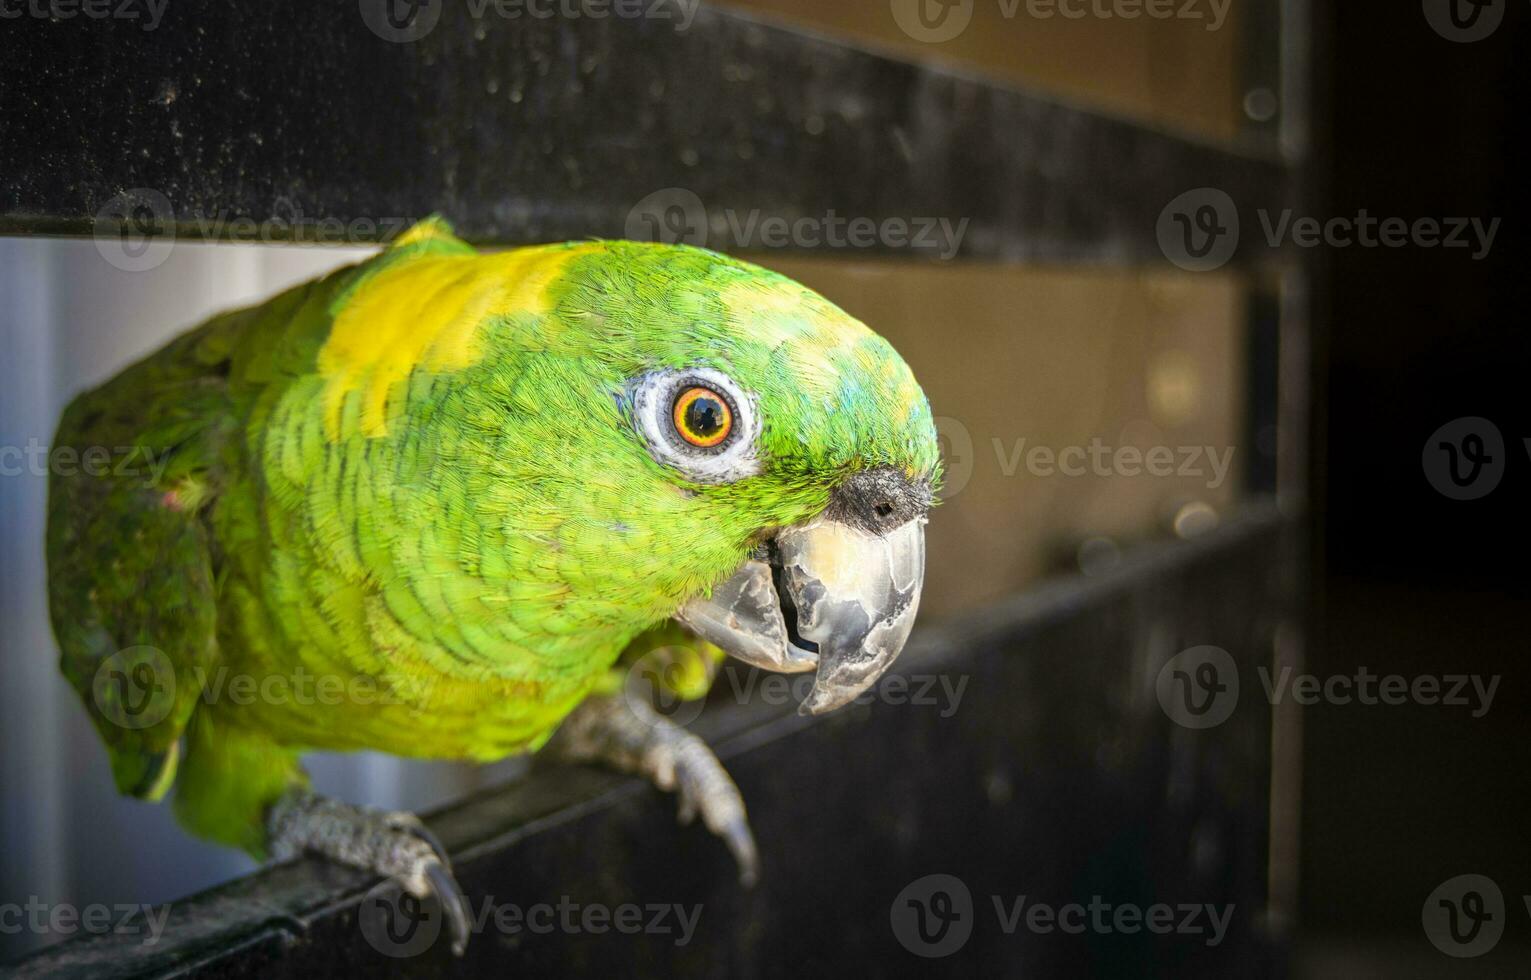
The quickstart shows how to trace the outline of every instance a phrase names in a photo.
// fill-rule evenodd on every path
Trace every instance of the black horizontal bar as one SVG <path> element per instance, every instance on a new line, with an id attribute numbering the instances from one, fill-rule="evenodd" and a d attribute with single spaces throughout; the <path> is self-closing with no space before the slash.
<path id="1" fill-rule="evenodd" d="M 441 940 L 404 955 L 368 932 L 363 903 L 373 882 L 366 875 L 311 859 L 280 865 L 174 904 L 160 942 L 147 947 L 136 934 L 70 940 L 21 963 L 21 976 L 143 976 L 292 977 L 362 973 L 438 977 L 459 968 L 474 975 L 896 975 L 920 969 L 940 975 L 1077 975 L 1268 976 L 1276 972 L 1264 919 L 1271 718 L 1254 673 L 1271 659 L 1271 634 L 1282 615 L 1284 544 L 1292 524 L 1266 505 L 1255 505 L 1197 540 L 1148 547 L 1108 576 L 1059 580 L 1024 596 L 916 632 L 896 669 L 909 682 L 904 703 L 859 704 L 822 718 L 799 718 L 793 704 L 733 697 L 725 679 L 695 725 L 727 763 L 748 802 L 762 853 L 763 882 L 750 892 L 740 888 L 726 851 L 700 828 L 677 829 L 672 802 L 639 782 L 586 768 L 536 767 L 527 778 L 445 809 L 432 818 L 476 912 L 570 901 L 584 907 L 670 904 L 703 909 L 693 937 L 560 928 L 548 933 L 487 923 L 459 962 Z M 1226 936 L 1216 944 L 1205 934 L 1004 932 L 987 897 L 1018 894 L 1058 905 L 1071 901 L 1232 906 Z M 1247 690 L 1220 726 L 1195 732 L 1172 724 L 1156 697 L 1156 677 L 1175 651 L 1206 643 L 1228 650 Z M 957 875 L 970 888 L 977 916 L 970 939 L 946 959 L 921 959 L 907 951 L 890 926 L 894 900 L 910 882 L 935 872 Z M 930 704 L 914 700 L 917 683 L 939 676 L 965 693 Z"/>
<path id="2" fill-rule="evenodd" d="M 589 237 L 681 237 L 723 250 L 834 249 L 991 259 L 1130 263 L 1162 261 L 1157 232 L 1167 202 L 1194 188 L 1218 187 L 1244 210 L 1276 205 L 1284 195 L 1285 170 L 1269 158 L 1203 144 L 933 66 L 903 62 L 725 10 L 681 0 L 546 0 L 537 9 L 573 9 L 577 16 L 502 16 L 496 0 L 379 0 L 259 2 L 18 0 L 4 26 L 0 84 L 0 234 L 113 235 L 136 229 L 186 239 L 374 242 L 426 213 L 441 212 L 477 243 L 516 243 Z M 415 41 L 389 41 L 384 10 L 418 6 Z M 594 16 L 595 10 L 641 10 L 651 17 Z M 137 17 L 87 17 L 81 7 Z M 55 8 L 76 12 L 67 18 L 30 14 Z"/>

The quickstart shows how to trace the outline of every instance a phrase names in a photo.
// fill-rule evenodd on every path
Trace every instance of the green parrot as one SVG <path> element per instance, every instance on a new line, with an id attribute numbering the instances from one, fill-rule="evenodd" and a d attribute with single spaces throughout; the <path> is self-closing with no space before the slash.
<path id="1" fill-rule="evenodd" d="M 817 673 L 802 710 L 819 713 L 849 702 L 877 680 L 903 647 L 918 606 L 924 563 L 923 527 L 941 471 L 930 407 L 909 368 L 885 340 L 817 294 L 768 270 L 697 247 L 599 240 L 480 253 L 428 218 L 368 260 L 200 325 L 65 408 L 55 446 L 133 448 L 124 460 L 51 478 L 47 538 L 51 615 L 65 675 L 81 696 L 108 751 L 118 791 L 156 801 L 175 786 L 175 815 L 190 832 L 273 860 L 310 852 L 394 878 L 407 892 L 443 902 L 458 951 L 467 939 L 466 905 L 443 848 L 413 814 L 372 811 L 314 794 L 299 763 L 303 751 L 372 749 L 405 756 L 488 761 L 542 748 L 640 773 L 681 795 L 683 812 L 699 812 L 752 877 L 757 860 L 739 792 L 702 741 L 617 689 L 625 664 L 659 650 L 686 696 L 701 695 L 724 653 L 767 670 Z"/>

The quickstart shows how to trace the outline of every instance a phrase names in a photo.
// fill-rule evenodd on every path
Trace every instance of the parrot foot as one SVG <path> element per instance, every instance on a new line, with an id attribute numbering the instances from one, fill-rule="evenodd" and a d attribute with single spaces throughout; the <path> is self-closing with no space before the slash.
<path id="1" fill-rule="evenodd" d="M 741 883 L 750 888 L 758 878 L 758 854 L 739 789 L 708 745 L 700 738 L 659 714 L 646 704 L 617 695 L 588 697 L 563 723 L 545 750 L 556 757 L 577 762 L 601 762 L 623 771 L 644 775 L 660 789 L 678 794 L 680 823 L 688 826 L 699 813 L 705 826 L 725 843 L 738 864 Z"/>
<path id="2" fill-rule="evenodd" d="M 268 811 L 268 849 L 273 860 L 281 861 L 308 852 L 394 880 L 401 889 L 418 899 L 437 898 L 450 929 L 453 953 L 461 956 L 468 941 L 470 916 L 467 900 L 453 874 L 445 847 L 417 816 L 409 812 L 374 810 L 334 800 L 301 788 L 287 793 Z"/>

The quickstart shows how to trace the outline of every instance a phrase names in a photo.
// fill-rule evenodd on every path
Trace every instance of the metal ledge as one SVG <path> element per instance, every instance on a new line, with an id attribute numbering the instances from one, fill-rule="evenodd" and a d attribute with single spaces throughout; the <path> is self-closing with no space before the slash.
<path id="1" fill-rule="evenodd" d="M 956 709 L 918 704 L 857 705 L 820 719 L 799 718 L 790 704 L 713 703 L 694 726 L 718 748 L 749 802 L 763 857 L 763 883 L 742 891 L 723 847 L 699 828 L 677 829 L 671 800 L 637 781 L 590 769 L 538 767 L 524 780 L 449 807 L 430 820 L 452 852 L 474 908 L 572 901 L 582 906 L 673 903 L 702 909 L 692 941 L 677 946 L 674 935 L 488 930 L 474 936 L 464 960 L 453 960 L 442 939 L 405 958 L 389 959 L 358 928 L 369 877 L 315 860 L 281 865 L 174 904 L 163 940 L 151 948 L 126 935 L 80 939 L 46 950 L 21 964 L 19 975 L 285 977 L 388 971 L 405 976 L 663 973 L 676 976 L 877 975 L 921 969 L 950 975 L 1095 975 L 1264 976 L 1278 972 L 1265 912 L 1271 716 L 1253 669 L 1270 662 L 1272 634 L 1289 609 L 1291 521 L 1261 503 L 1195 541 L 1146 546 L 1111 575 L 1061 580 L 983 611 L 917 631 L 897 668 L 904 677 L 967 679 Z M 1040 902 L 1209 903 L 1234 906 L 1227 935 L 1216 947 L 1198 935 L 1005 933 L 990 899 L 1018 895 Z M 1229 720 L 1195 732 L 1172 724 L 1154 696 L 1157 671 L 1177 650 L 1204 643 L 1225 647 L 1238 663 L 1245 693 Z M 957 875 L 973 895 L 976 926 L 961 949 L 944 959 L 918 959 L 898 942 L 889 921 L 895 898 L 911 881 L 935 872 Z M 734 701 L 720 680 L 716 701 Z"/>
<path id="2" fill-rule="evenodd" d="M 589 237 L 679 237 L 726 251 L 774 247 L 757 222 L 768 217 L 810 218 L 823 240 L 836 219 L 971 222 L 953 244 L 962 258 L 1101 263 L 1160 262 L 1155 226 L 1167 202 L 1192 188 L 1220 187 L 1247 213 L 1282 201 L 1287 174 L 1270 156 L 1205 145 L 940 68 L 904 62 L 704 5 L 684 31 L 678 19 L 500 18 L 493 4 L 422 2 L 440 18 L 418 41 L 390 43 L 367 26 L 359 9 L 382 9 L 388 1 L 246 3 L 176 0 L 152 31 L 145 20 L 10 20 L 0 72 L 0 234 L 116 235 L 121 225 L 184 239 L 376 241 L 426 213 L 441 212 L 477 243 L 519 243 Z M 947 238 L 934 226 L 911 246 L 879 232 L 861 252 L 949 256 Z M 792 234 L 782 248 L 808 251 L 850 247 Z"/>

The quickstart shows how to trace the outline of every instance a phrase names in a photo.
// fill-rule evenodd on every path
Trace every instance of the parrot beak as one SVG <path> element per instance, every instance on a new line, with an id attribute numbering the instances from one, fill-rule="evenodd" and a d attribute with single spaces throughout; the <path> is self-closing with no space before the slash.
<path id="1" fill-rule="evenodd" d="M 902 650 L 916 617 L 924 575 L 924 516 L 919 516 L 882 535 L 838 520 L 822 518 L 785 530 L 778 538 L 785 592 L 797 612 L 796 632 L 818 648 L 818 671 L 813 689 L 799 710 L 804 714 L 821 714 L 850 702 L 878 680 Z"/>
<path id="2" fill-rule="evenodd" d="M 716 645 L 735 658 L 765 670 L 786 673 L 795 673 L 813 670 L 818 664 L 818 653 L 795 645 L 791 641 L 775 585 L 772 567 L 762 560 L 750 559 L 733 576 L 713 591 L 710 597 L 694 599 L 682 607 L 674 616 L 680 623 L 703 639 Z"/>
<path id="3" fill-rule="evenodd" d="M 850 702 L 877 681 L 901 651 L 916 617 L 924 575 L 924 526 L 931 495 L 927 485 L 912 483 L 895 470 L 866 471 L 846 481 L 822 515 L 784 530 L 707 598 L 692 599 L 675 616 L 690 630 L 740 660 L 766 670 L 793 673 L 817 670 L 814 686 L 799 710 L 805 714 L 821 714 Z"/>

